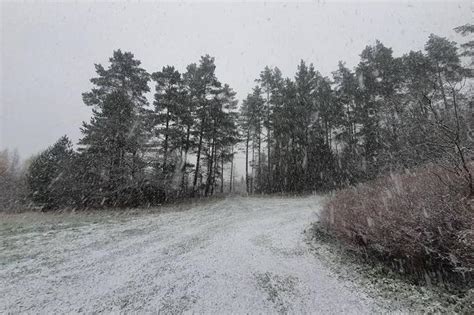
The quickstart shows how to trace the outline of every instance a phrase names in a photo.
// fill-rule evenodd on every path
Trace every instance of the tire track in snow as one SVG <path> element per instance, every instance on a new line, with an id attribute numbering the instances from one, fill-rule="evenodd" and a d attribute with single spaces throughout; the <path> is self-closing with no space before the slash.
<path id="1" fill-rule="evenodd" d="M 19 312 L 45 313 L 108 312 L 160 312 L 170 314 L 193 312 L 198 313 L 227 313 L 231 311 L 241 313 L 370 313 L 378 310 L 373 301 L 348 283 L 341 282 L 309 251 L 305 243 L 303 232 L 315 218 L 320 206 L 321 198 L 315 196 L 300 198 L 255 197 L 249 198 L 235 197 L 198 205 L 186 211 L 159 213 L 147 213 L 111 220 L 101 220 L 100 212 L 93 224 L 82 223 L 72 228 L 67 224 L 54 226 L 54 234 L 43 230 L 35 234 L 35 226 L 23 228 L 29 233 L 13 233 L 9 236 L 10 230 L 0 231 L 3 236 L 1 258 L 5 263 L 0 264 L 0 313 Z M 81 213 L 72 218 L 81 222 Z M 23 246 L 18 246 L 21 240 L 25 241 Z"/>

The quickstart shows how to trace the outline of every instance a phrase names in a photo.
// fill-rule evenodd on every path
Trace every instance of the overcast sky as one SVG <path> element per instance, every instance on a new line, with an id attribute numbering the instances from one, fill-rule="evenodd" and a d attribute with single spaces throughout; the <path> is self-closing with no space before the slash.
<path id="1" fill-rule="evenodd" d="M 363 48 L 379 39 L 387 46 L 392 47 L 397 57 L 407 51 L 422 49 L 430 32 L 456 40 L 460 39 L 452 28 L 474 20 L 472 1 L 416 2 L 389 2 L 373 1 L 368 3 L 316 1 L 305 3 L 195 3 L 103 3 L 81 2 L 70 4 L 12 4 L 1 1 L 1 35 L 0 148 L 17 148 L 23 158 L 44 149 L 66 133 L 75 143 L 79 139 L 81 122 L 90 118 L 90 110 L 82 103 L 81 94 L 91 88 L 89 79 L 94 76 L 94 63 L 106 64 L 114 49 L 130 50 L 148 72 L 158 71 L 165 65 L 173 65 L 183 72 L 187 64 L 198 61 L 200 56 L 208 53 L 216 58 L 217 75 L 221 82 L 231 84 L 241 101 L 254 85 L 254 80 L 265 65 L 278 66 L 285 76 L 293 77 L 300 59 L 310 62 L 324 75 L 329 75 L 337 66 L 338 60 L 344 60 L 350 68 L 356 65 Z"/>

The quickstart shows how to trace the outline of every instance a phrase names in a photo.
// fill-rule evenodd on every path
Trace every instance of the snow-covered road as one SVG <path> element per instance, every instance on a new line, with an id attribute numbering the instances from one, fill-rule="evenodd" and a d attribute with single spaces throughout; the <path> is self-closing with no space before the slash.
<path id="1" fill-rule="evenodd" d="M 37 313 L 106 312 L 218 313 L 368 313 L 378 311 L 373 301 L 362 293 L 352 283 L 344 283 L 328 270 L 309 249 L 305 241 L 304 231 L 317 217 L 321 200 L 319 196 L 299 198 L 253 198 L 235 197 L 199 204 L 185 211 L 172 211 L 126 216 L 63 215 L 62 220 L 50 221 L 40 217 L 35 224 L 26 224 L 27 217 L 12 225 L 9 216 L 0 227 L 0 313 L 19 312 Z"/>

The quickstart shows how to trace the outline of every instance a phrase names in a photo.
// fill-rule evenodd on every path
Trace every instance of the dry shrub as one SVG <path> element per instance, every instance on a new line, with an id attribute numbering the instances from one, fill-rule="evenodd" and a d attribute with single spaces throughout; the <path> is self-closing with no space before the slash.
<path id="1" fill-rule="evenodd" d="M 466 185 L 457 177 L 452 175 L 447 171 L 430 165 L 407 174 L 386 176 L 370 182 L 336 192 L 326 205 L 321 215 L 321 224 L 334 236 L 352 246 L 365 252 L 369 257 L 378 259 L 400 272 L 414 275 L 419 279 L 444 281 L 448 280 L 452 283 L 468 283 L 473 280 L 474 260 L 474 210 L 466 196 Z"/>

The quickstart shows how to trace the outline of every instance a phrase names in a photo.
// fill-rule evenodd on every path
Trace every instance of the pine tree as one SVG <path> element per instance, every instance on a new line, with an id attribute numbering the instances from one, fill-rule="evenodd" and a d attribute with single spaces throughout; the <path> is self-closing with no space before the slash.
<path id="1" fill-rule="evenodd" d="M 255 188 L 254 171 L 250 177 L 248 168 L 249 164 L 249 149 L 255 149 L 256 145 L 256 139 L 258 146 L 258 141 L 262 128 L 263 111 L 264 101 L 260 87 L 256 86 L 243 102 L 241 109 L 241 117 L 240 124 L 242 131 L 245 136 L 246 173 L 246 184 L 248 193 L 253 193 Z M 255 159 L 253 155 L 251 166 L 253 170 L 255 166 Z M 251 143 L 253 147 L 249 147 Z"/>
<path id="2" fill-rule="evenodd" d="M 27 174 L 27 185 L 30 192 L 30 197 L 36 204 L 40 205 L 45 209 L 56 209 L 61 207 L 70 206 L 73 204 L 71 191 L 75 183 L 69 180 L 70 170 L 71 164 L 74 154 L 71 141 L 64 135 L 53 145 L 41 153 L 31 161 Z"/>
<path id="3" fill-rule="evenodd" d="M 161 72 L 152 73 L 153 80 L 156 81 L 155 106 L 156 119 L 155 122 L 158 127 L 158 135 L 162 137 L 162 144 L 163 156 L 161 166 L 161 171 L 165 178 L 174 171 L 175 166 L 169 159 L 169 154 L 175 150 L 181 148 L 183 135 L 183 119 L 181 119 L 184 105 L 183 86 L 180 73 L 171 66 L 163 67 Z"/>
<path id="4" fill-rule="evenodd" d="M 274 106 L 272 98 L 274 97 L 275 79 L 274 71 L 267 66 L 266 66 L 260 74 L 260 78 L 256 80 L 260 85 L 265 101 L 263 108 L 263 126 L 266 130 L 266 137 L 267 159 L 267 170 L 266 168 L 267 177 L 266 190 L 270 192 L 272 185 L 272 148 L 273 144 L 272 137 L 272 132 L 273 116 Z"/>
<path id="5" fill-rule="evenodd" d="M 215 69 L 214 58 L 207 55 L 201 58 L 199 66 L 192 64 L 188 66 L 185 78 L 196 120 L 193 131 L 194 141 L 196 144 L 196 160 L 192 193 L 194 195 L 198 193 L 198 179 L 201 175 L 201 160 L 204 151 L 210 148 L 203 145 L 209 146 L 209 141 L 205 142 L 205 136 L 210 134 L 212 127 L 212 121 L 210 118 L 210 114 L 214 97 L 222 86 L 215 76 Z"/>
<path id="6" fill-rule="evenodd" d="M 385 143 L 381 139 L 382 128 L 388 128 L 387 123 L 382 121 L 382 118 L 387 118 L 392 115 L 392 120 L 396 118 L 397 111 L 401 111 L 395 107 L 398 103 L 396 96 L 397 89 L 400 82 L 400 75 L 399 71 L 400 67 L 398 60 L 393 58 L 392 53 L 392 49 L 386 47 L 378 40 L 374 46 L 368 46 L 361 52 L 361 60 L 356 70 L 359 82 L 359 86 L 361 91 L 361 109 L 359 118 L 362 125 L 361 133 L 364 139 L 366 171 L 368 177 L 372 178 L 378 173 L 381 166 L 381 155 L 383 152 Z M 397 131 L 392 131 L 392 135 Z"/>
<path id="7" fill-rule="evenodd" d="M 235 98 L 236 93 L 231 89 L 229 85 L 225 84 L 222 89 L 218 97 L 218 100 L 220 104 L 219 113 L 219 117 L 216 122 L 218 129 L 218 136 L 216 140 L 217 154 L 217 158 L 221 164 L 220 172 L 221 178 L 220 177 L 221 185 L 221 193 L 224 191 L 224 165 L 229 162 L 233 162 L 233 147 L 237 144 L 240 139 L 240 137 L 237 126 L 238 113 L 237 112 L 237 101 Z"/>
<path id="8" fill-rule="evenodd" d="M 348 69 L 343 62 L 339 62 L 338 70 L 333 72 L 333 76 L 335 87 L 333 99 L 335 103 L 335 109 L 336 111 L 335 124 L 339 127 L 334 139 L 341 145 L 340 161 L 339 165 L 341 177 L 339 180 L 347 184 L 356 182 L 361 176 L 362 171 L 361 148 L 361 144 L 362 140 L 359 135 L 360 124 L 358 112 L 361 110 L 361 91 L 355 73 Z"/>
<path id="9" fill-rule="evenodd" d="M 474 66 L 474 40 L 472 39 L 465 43 L 461 44 L 462 52 L 460 56 L 469 58 L 470 62 L 469 66 Z M 459 33 L 463 36 L 466 36 L 471 35 L 471 39 L 472 38 L 472 34 L 474 34 L 474 25 L 472 24 L 466 24 L 455 28 L 455 31 Z M 471 67 L 470 71 L 469 76 L 474 76 L 473 70 Z"/>
<path id="10" fill-rule="evenodd" d="M 145 93 L 149 91 L 148 83 L 149 75 L 140 65 L 140 61 L 136 60 L 132 53 L 116 50 L 110 60 L 110 64 L 108 70 L 98 64 L 96 70 L 98 77 L 91 79 L 95 87 L 89 92 L 83 94 L 83 99 L 85 104 L 93 107 L 93 117 L 89 123 L 83 123 L 82 132 L 84 136 L 80 141 L 81 153 L 90 161 L 95 173 L 100 175 L 100 182 L 95 184 L 102 189 L 102 198 L 114 205 L 119 198 L 123 199 L 119 203 L 126 204 L 133 202 L 138 197 L 140 186 L 143 182 L 146 164 L 143 158 L 149 135 L 150 111 L 146 108 L 147 104 Z"/>

